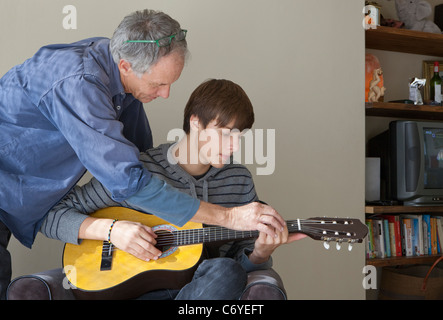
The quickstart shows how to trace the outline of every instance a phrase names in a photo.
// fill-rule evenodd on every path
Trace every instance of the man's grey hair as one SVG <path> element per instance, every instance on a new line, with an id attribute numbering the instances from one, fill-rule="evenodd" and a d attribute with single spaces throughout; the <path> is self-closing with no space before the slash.
<path id="1" fill-rule="evenodd" d="M 181 41 L 177 41 L 173 40 L 169 46 L 159 47 L 154 43 L 124 43 L 128 40 L 157 40 L 180 32 L 181 28 L 179 23 L 168 15 L 162 12 L 147 9 L 142 11 L 137 11 L 125 17 L 115 31 L 110 42 L 110 48 L 114 61 L 118 64 L 121 59 L 128 61 L 131 65 L 134 72 L 139 76 L 145 73 L 163 57 L 173 52 L 177 52 L 186 58 L 188 52 L 186 39 Z"/>

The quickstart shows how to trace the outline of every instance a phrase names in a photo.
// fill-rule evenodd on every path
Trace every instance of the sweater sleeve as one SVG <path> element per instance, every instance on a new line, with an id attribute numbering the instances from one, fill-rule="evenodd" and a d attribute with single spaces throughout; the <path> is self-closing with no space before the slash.
<path id="1" fill-rule="evenodd" d="M 120 206 L 129 208 L 155 215 L 175 225 L 182 226 L 194 216 L 198 209 L 200 204 L 200 200 L 194 198 L 170 186 L 165 182 L 153 176 L 152 176 L 147 186 L 135 195 L 126 201 L 120 202 L 114 201 L 111 194 L 97 179 L 93 178 L 88 183 L 81 187 L 77 186 L 60 202 L 50 210 L 41 227 L 40 230 L 47 237 L 63 241 L 68 243 L 79 244 L 78 234 L 81 225 L 88 215 L 102 208 Z"/>
<path id="2" fill-rule="evenodd" d="M 84 220 L 92 213 L 99 209 L 114 206 L 122 206 L 122 204 L 113 200 L 110 192 L 96 179 L 92 178 L 88 183 L 83 186 L 76 186 L 56 205 L 49 211 L 41 226 L 40 230 L 45 236 L 68 243 L 79 244 L 80 242 L 78 235 L 80 227 Z"/>
<path id="3" fill-rule="evenodd" d="M 272 267 L 273 263 L 272 256 L 266 262 L 259 264 L 255 264 L 250 261 L 248 255 L 253 252 L 255 240 L 244 240 L 242 241 L 238 241 L 231 243 L 226 244 L 220 247 L 220 256 L 224 257 L 228 257 L 233 259 L 237 261 L 243 268 L 246 272 L 250 272 L 258 270 L 264 270 L 268 269 Z"/>

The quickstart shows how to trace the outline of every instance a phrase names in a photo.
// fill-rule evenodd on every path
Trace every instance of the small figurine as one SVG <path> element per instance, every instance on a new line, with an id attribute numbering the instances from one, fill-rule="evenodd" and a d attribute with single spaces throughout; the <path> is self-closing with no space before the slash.
<path id="1" fill-rule="evenodd" d="M 382 95 L 383 97 L 386 89 L 384 86 L 380 87 L 378 85 L 381 81 L 382 70 L 383 69 L 379 68 L 373 70 L 373 77 L 369 84 L 369 88 L 368 99 L 369 102 L 377 102 Z"/>
<path id="2" fill-rule="evenodd" d="M 380 98 L 384 96 L 386 89 L 383 83 L 383 72 L 378 59 L 375 55 L 371 54 L 366 54 L 365 61 L 365 65 L 366 69 L 365 74 L 365 102 L 376 102 L 380 100 Z"/>

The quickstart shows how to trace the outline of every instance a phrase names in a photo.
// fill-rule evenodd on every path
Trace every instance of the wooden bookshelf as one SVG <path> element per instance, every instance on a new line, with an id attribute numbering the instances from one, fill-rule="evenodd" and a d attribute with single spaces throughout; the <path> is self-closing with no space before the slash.
<path id="1" fill-rule="evenodd" d="M 392 214 L 420 214 L 427 213 L 439 215 L 443 214 L 443 206 L 405 206 L 400 205 L 396 206 L 365 206 L 365 212 L 367 216 L 375 215 Z M 407 256 L 384 258 L 380 258 L 366 259 L 366 264 L 371 265 L 378 267 L 391 266 L 401 265 L 418 264 L 423 264 L 432 263 L 442 255 L 424 255 L 422 256 Z"/>
<path id="2" fill-rule="evenodd" d="M 368 29 L 365 33 L 365 40 L 366 48 L 373 49 L 397 52 L 432 56 L 443 57 L 443 35 L 417 31 L 378 26 L 376 29 Z M 372 116 L 426 120 L 443 121 L 443 106 L 437 106 L 424 105 L 418 106 L 409 104 L 382 102 L 375 102 L 373 103 L 365 103 L 365 112 L 366 116 Z M 365 206 L 365 212 L 367 216 L 381 214 L 401 214 L 405 213 L 414 214 L 419 214 L 426 213 L 439 215 L 443 215 L 443 206 Z M 366 259 L 366 264 L 378 267 L 417 264 L 425 264 L 432 263 L 441 256 L 439 255 L 424 255 L 424 256 L 380 258 L 372 259 Z"/>
<path id="3" fill-rule="evenodd" d="M 404 206 L 398 205 L 400 206 L 365 206 L 365 214 L 402 214 L 406 213 L 411 214 L 428 213 L 432 213 L 439 214 L 443 213 L 443 206 Z"/>
<path id="4" fill-rule="evenodd" d="M 366 116 L 372 116 L 389 117 L 400 118 L 415 119 L 428 120 L 443 121 L 443 106 L 417 105 L 397 103 L 373 102 L 365 102 L 365 110 Z"/>
<path id="5" fill-rule="evenodd" d="M 376 29 L 368 29 L 365 33 L 365 40 L 366 48 L 397 52 L 437 56 L 443 57 L 443 36 L 440 34 L 436 34 L 396 28 L 378 26 Z"/>
<path id="6" fill-rule="evenodd" d="M 399 257 L 381 258 L 366 259 L 366 265 L 372 265 L 376 267 L 396 266 L 400 265 L 423 264 L 431 264 L 437 260 L 441 255 L 424 255 L 422 256 L 417 256 L 409 257 L 403 256 Z"/>

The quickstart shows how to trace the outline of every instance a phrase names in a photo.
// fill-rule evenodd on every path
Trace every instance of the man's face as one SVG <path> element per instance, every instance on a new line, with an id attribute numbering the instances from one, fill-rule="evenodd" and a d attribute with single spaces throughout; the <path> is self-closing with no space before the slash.
<path id="1" fill-rule="evenodd" d="M 135 98 L 144 103 L 147 103 L 159 97 L 168 98 L 169 96 L 171 86 L 180 76 L 184 66 L 184 59 L 180 54 L 172 53 L 160 59 L 155 65 L 151 67 L 149 71 L 145 73 L 140 77 L 133 71 L 129 63 L 124 60 L 120 60 L 119 67 L 122 83 L 126 93 L 131 93 Z"/>

